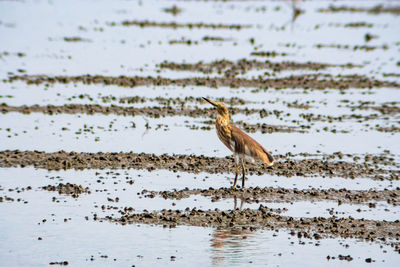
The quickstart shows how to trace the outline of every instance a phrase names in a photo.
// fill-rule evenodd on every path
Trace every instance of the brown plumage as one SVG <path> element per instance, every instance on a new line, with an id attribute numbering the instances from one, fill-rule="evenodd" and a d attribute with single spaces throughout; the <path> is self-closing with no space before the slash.
<path id="1" fill-rule="evenodd" d="M 245 167 L 245 159 L 249 159 L 253 161 L 257 160 L 261 161 L 269 166 L 273 166 L 274 160 L 273 155 L 255 140 L 231 123 L 228 109 L 224 103 L 220 102 L 215 102 L 206 98 L 203 98 L 217 109 L 218 115 L 216 121 L 216 127 L 217 135 L 224 145 L 234 153 L 236 168 L 236 174 L 233 188 L 236 188 L 237 181 L 239 170 L 239 163 L 242 168 L 243 173 L 242 182 L 242 187 L 244 187 L 246 170 Z"/>

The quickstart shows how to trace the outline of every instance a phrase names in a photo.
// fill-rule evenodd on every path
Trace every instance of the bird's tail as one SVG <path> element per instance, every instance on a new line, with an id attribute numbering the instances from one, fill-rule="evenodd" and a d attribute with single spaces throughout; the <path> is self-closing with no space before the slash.
<path id="1" fill-rule="evenodd" d="M 271 153 L 264 148 L 263 149 L 264 154 L 262 156 L 263 161 L 269 166 L 272 166 L 274 163 L 274 158 Z"/>

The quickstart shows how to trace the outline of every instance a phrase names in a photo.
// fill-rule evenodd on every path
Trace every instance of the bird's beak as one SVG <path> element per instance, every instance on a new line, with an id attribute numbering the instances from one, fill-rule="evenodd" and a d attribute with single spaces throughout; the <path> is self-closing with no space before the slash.
<path id="1" fill-rule="evenodd" d="M 202 98 L 211 104 L 216 107 L 219 105 L 215 104 L 217 103 L 213 101 L 204 97 Z"/>

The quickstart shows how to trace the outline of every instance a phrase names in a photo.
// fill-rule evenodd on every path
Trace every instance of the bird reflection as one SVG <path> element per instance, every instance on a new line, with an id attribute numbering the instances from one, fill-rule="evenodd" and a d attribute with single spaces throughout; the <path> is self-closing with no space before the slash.
<path id="1" fill-rule="evenodd" d="M 254 233 L 246 227 L 245 229 L 240 226 L 236 227 L 226 228 L 218 228 L 213 231 L 211 240 L 212 262 L 214 266 L 219 265 L 226 265 L 241 262 L 246 258 L 246 247 L 250 244 L 249 239 Z M 245 200 L 242 196 L 234 196 L 234 210 L 242 210 Z M 240 200 L 240 204 L 238 207 L 238 197 Z"/>
<path id="2" fill-rule="evenodd" d="M 240 197 L 240 205 L 239 210 L 242 210 L 244 202 L 245 202 L 243 197 L 241 195 Z M 235 194 L 234 199 L 234 210 L 238 209 L 237 204 L 237 197 Z"/>
<path id="3" fill-rule="evenodd" d="M 211 240 L 212 260 L 213 265 L 226 265 L 229 263 L 233 263 L 243 261 L 246 257 L 246 248 L 249 244 L 248 238 L 254 233 L 247 229 L 243 229 L 240 227 L 236 228 L 218 228 L 213 231 Z"/>

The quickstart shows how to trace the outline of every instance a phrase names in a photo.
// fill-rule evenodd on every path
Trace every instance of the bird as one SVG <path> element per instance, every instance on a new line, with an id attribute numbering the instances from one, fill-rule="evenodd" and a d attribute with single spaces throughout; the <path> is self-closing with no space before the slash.
<path id="1" fill-rule="evenodd" d="M 235 178 L 233 186 L 233 190 L 237 188 L 237 183 L 240 166 L 242 169 L 242 188 L 245 188 L 245 179 L 246 173 L 245 160 L 248 159 L 253 162 L 260 161 L 271 167 L 274 163 L 274 158 L 271 153 L 255 140 L 233 124 L 231 121 L 228 108 L 223 102 L 216 102 L 204 97 L 202 98 L 215 107 L 218 114 L 216 120 L 216 131 L 219 138 L 224 145 L 233 152 L 235 161 Z"/>

